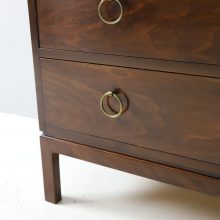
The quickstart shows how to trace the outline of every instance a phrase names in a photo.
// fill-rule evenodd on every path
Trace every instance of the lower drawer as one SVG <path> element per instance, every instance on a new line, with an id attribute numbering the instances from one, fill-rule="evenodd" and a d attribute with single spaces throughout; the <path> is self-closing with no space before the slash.
<path id="1" fill-rule="evenodd" d="M 44 114 L 46 127 L 60 128 L 67 132 L 74 132 L 80 135 L 90 135 L 92 139 L 95 137 L 127 144 L 157 151 L 185 157 L 209 163 L 218 166 L 220 165 L 220 79 L 170 73 L 123 68 L 73 62 L 41 59 L 41 68 L 43 92 L 44 104 Z M 120 101 L 122 105 L 122 114 L 116 118 L 108 118 L 102 111 L 100 107 L 100 98 L 108 91 L 114 91 L 115 97 L 104 97 L 103 102 L 103 106 L 108 114 L 117 114 L 120 109 Z M 125 147 L 123 150 L 126 155 L 127 150 Z"/>

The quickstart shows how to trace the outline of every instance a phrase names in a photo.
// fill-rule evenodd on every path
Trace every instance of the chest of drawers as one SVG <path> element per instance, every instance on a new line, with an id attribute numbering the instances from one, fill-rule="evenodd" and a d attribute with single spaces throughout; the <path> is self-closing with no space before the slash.
<path id="1" fill-rule="evenodd" d="M 35 73 L 40 130 L 44 133 L 41 137 L 41 146 L 45 193 L 46 201 L 57 203 L 61 198 L 59 166 L 59 154 L 66 155 L 167 183 L 220 197 L 220 34 L 220 2 L 216 0 L 184 0 L 180 2 L 175 0 L 64 0 L 28 0 L 29 6 Z"/>

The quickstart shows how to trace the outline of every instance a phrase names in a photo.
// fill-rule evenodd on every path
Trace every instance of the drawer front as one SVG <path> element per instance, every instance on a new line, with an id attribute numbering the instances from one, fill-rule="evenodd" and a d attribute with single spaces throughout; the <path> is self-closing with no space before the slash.
<path id="1" fill-rule="evenodd" d="M 98 15 L 98 7 L 100 0 L 67 0 L 63 1 L 57 0 L 37 0 L 39 25 L 40 45 L 43 48 L 48 48 L 68 50 L 129 56 L 170 60 L 216 64 L 220 64 L 220 0 L 184 0 L 180 1 L 174 0 L 120 0 L 123 7 L 123 16 L 121 21 L 117 24 L 113 25 L 109 25 L 102 22 Z M 120 8 L 114 3 L 103 6 L 102 11 L 107 10 L 111 17 L 115 17 Z"/>
<path id="2" fill-rule="evenodd" d="M 210 162 L 214 164 L 220 164 L 220 80 L 213 78 L 183 75 L 179 74 L 123 68 L 100 65 L 87 64 L 65 61 L 60 61 L 41 59 L 41 66 L 44 104 L 45 118 L 47 126 L 51 126 L 67 130 L 121 142 L 183 156 L 204 161 Z M 111 90 L 117 91 L 117 95 L 121 100 L 123 108 L 123 113 L 117 118 L 113 119 L 106 116 L 102 111 L 100 107 L 100 99 L 104 93 Z M 104 105 L 106 112 L 111 107 L 116 113 L 119 108 L 119 104 L 117 100 L 113 98 L 109 98 L 109 106 L 104 98 Z"/>

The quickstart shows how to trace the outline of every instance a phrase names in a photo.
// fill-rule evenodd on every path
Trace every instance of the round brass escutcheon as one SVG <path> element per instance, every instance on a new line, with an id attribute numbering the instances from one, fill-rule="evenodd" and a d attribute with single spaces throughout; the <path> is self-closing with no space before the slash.
<path id="1" fill-rule="evenodd" d="M 113 25 L 119 23 L 121 21 L 123 14 L 123 7 L 120 1 L 118 0 L 101 0 L 98 7 L 98 13 L 101 20 L 106 24 Z M 115 1 L 118 5 L 120 9 L 120 13 L 119 17 L 115 20 L 113 21 L 109 21 L 104 18 L 102 14 L 101 9 L 103 5 L 105 2 L 109 2 L 110 1 Z"/>
<path id="2" fill-rule="evenodd" d="M 114 92 L 110 91 L 107 92 L 103 95 L 102 96 L 100 100 L 100 107 L 102 111 L 104 114 L 105 115 L 110 118 L 117 118 L 122 114 L 123 110 L 123 108 L 122 103 L 120 99 Z M 116 114 L 112 115 L 106 112 L 105 108 L 104 107 L 104 99 L 108 97 L 113 97 L 118 101 L 119 105 L 119 112 Z"/>

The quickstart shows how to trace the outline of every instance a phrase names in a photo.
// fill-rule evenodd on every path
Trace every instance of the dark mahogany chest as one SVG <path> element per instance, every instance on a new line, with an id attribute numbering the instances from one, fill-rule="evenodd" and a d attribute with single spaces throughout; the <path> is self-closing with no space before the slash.
<path id="1" fill-rule="evenodd" d="M 116 169 L 216 196 L 220 196 L 220 0 L 214 0 L 89 0 L 28 0 L 29 8 L 34 60 L 40 129 L 44 133 L 41 137 L 41 144 L 45 194 L 46 200 L 56 204 L 61 198 L 59 164 L 59 154 L 70 156 Z"/>

